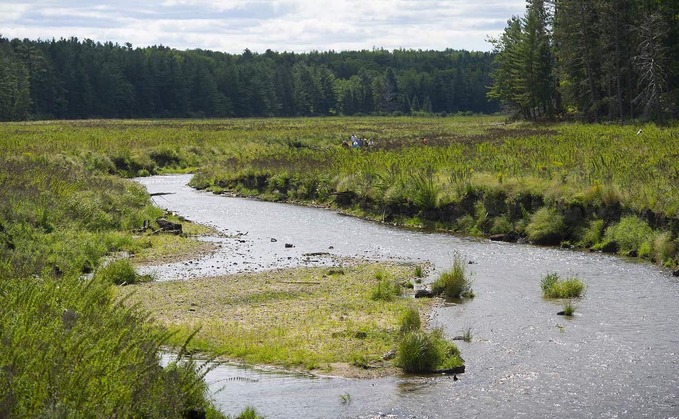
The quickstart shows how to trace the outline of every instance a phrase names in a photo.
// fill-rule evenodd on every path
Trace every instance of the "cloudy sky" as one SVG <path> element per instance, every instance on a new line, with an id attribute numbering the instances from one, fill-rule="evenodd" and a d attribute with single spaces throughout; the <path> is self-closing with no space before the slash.
<path id="1" fill-rule="evenodd" d="M 138 47 L 160 44 L 179 49 L 199 48 L 240 54 L 246 47 L 255 53 L 268 50 L 297 52 L 383 48 L 390 50 L 401 48 L 442 50 L 447 48 L 488 51 L 492 48 L 486 41 L 487 37 L 500 34 L 511 16 L 524 14 L 525 0 L 232 0 L 120 0 L 111 3 L 81 0 L 0 0 L 0 35 L 7 38 L 49 39 L 74 36 L 82 39 L 123 44 L 129 42 Z"/>

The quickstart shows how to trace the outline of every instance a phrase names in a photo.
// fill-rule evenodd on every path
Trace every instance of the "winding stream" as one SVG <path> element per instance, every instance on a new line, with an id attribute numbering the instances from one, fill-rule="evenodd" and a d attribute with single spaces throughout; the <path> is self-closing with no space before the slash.
<path id="1" fill-rule="evenodd" d="M 457 382 L 447 377 L 395 377 L 373 380 L 316 378 L 221 366 L 207 376 L 218 407 L 231 415 L 250 405 L 268 418 L 387 417 L 410 418 L 485 417 L 679 417 L 679 281 L 652 265 L 632 262 L 612 256 L 464 238 L 444 234 L 409 231 L 339 215 L 333 211 L 219 196 L 194 190 L 186 186 L 190 175 L 137 178 L 151 193 L 164 192 L 173 194 L 153 197 L 157 204 L 194 221 L 214 226 L 228 237 L 211 239 L 220 243 L 220 251 L 204 259 L 151 268 L 159 279 L 185 279 L 200 276 L 301 265 L 325 265 L 334 263 L 333 257 L 303 256 L 310 253 L 326 252 L 337 256 L 430 261 L 438 271 L 450 268 L 456 251 L 471 262 L 476 298 L 467 303 L 442 307 L 434 313 L 433 326 L 441 326 L 450 338 L 471 327 L 473 342 L 457 342 L 468 369 Z M 576 316 L 570 320 L 556 315 L 562 305 L 541 298 L 540 279 L 548 272 L 579 276 L 587 286 L 586 296 L 577 304 Z"/>

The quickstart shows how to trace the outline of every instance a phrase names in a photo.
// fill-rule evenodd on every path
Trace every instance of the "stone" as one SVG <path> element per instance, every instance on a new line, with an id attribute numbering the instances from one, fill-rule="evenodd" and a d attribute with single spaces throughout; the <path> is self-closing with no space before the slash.
<path id="1" fill-rule="evenodd" d="M 431 290 L 425 289 L 420 289 L 415 292 L 415 298 L 430 298 L 434 297 L 434 295 Z"/>

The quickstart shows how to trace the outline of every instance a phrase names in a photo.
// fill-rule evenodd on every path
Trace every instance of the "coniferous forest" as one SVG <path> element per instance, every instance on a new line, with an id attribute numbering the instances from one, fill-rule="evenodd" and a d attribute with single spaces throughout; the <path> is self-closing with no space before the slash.
<path id="1" fill-rule="evenodd" d="M 0 38 L 0 120 L 108 118 L 152 118 L 349 115 L 495 113 L 502 109 L 520 118 L 531 120 L 579 119 L 589 121 L 614 121 L 645 120 L 662 122 L 679 117 L 679 0 L 527 0 L 525 15 L 510 18 L 502 35 L 488 41 L 495 47 L 493 52 L 394 50 L 375 49 L 359 51 L 294 53 L 272 52 L 232 54 L 201 50 L 181 51 L 164 46 L 138 47 L 76 39 L 28 40 Z"/>
<path id="2" fill-rule="evenodd" d="M 491 41 L 496 48 L 495 67 L 492 74 L 494 83 L 488 97 L 498 99 L 523 118 L 531 120 L 556 118 L 560 116 L 569 116 L 589 121 L 611 121 L 644 120 L 662 122 L 679 117 L 679 0 L 528 0 L 524 16 L 510 18 L 502 36 Z"/>
<path id="3" fill-rule="evenodd" d="M 47 41 L 11 40 L 0 37 L 0 120 L 110 118 L 145 118 L 305 116 L 373 114 L 447 113 L 491 113 L 499 111 L 499 104 L 486 98 L 492 59 L 492 53 L 447 50 L 443 51 L 381 50 L 346 52 L 315 52 L 302 54 L 270 51 L 260 54 L 247 50 L 237 55 L 201 50 L 180 51 L 162 46 L 141 48 L 74 38 Z"/>

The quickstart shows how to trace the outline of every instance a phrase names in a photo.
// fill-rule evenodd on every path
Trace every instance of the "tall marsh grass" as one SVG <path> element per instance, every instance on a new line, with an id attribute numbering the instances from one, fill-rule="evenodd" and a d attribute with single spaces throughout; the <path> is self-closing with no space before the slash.
<path id="1" fill-rule="evenodd" d="M 0 281 L 0 337 L 0 417 L 76 417 L 93 415 L 108 417 L 180 417 L 191 412 L 208 412 L 211 416 L 219 417 L 206 398 L 207 387 L 196 364 L 189 358 L 179 359 L 163 369 L 159 363 L 159 354 L 169 335 L 160 329 L 150 326 L 144 313 L 113 300 L 109 282 L 66 278 L 61 280 L 43 279 L 16 279 Z"/>

